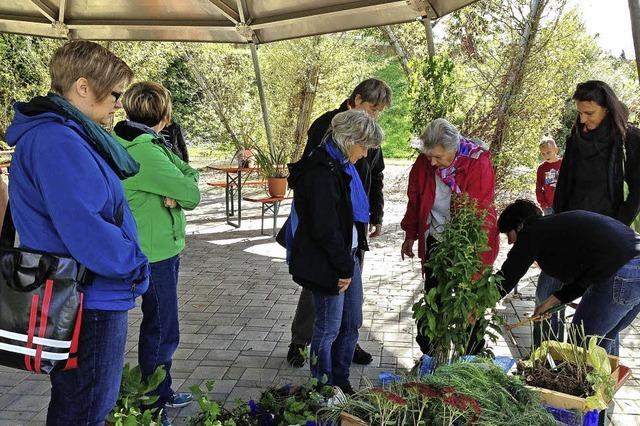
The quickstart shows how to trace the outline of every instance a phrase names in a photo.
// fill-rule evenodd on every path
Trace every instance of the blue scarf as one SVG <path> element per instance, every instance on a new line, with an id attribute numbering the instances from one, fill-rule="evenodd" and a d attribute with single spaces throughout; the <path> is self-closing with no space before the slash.
<path id="1" fill-rule="evenodd" d="M 90 119 L 63 97 L 53 93 L 49 93 L 47 98 L 64 112 L 66 116 L 80 125 L 86 133 L 90 144 L 109 165 L 120 179 L 125 179 L 138 173 L 139 169 L 139 165 L 129 154 L 124 147 L 117 142 L 107 131 L 94 121 Z"/>
<path id="2" fill-rule="evenodd" d="M 328 137 L 323 145 L 329 156 L 338 162 L 342 166 L 344 171 L 351 177 L 350 186 L 350 194 L 354 221 L 365 223 L 369 223 L 370 212 L 369 207 L 369 201 L 360 177 L 355 167 L 342 153 L 335 144 L 332 137 Z"/>

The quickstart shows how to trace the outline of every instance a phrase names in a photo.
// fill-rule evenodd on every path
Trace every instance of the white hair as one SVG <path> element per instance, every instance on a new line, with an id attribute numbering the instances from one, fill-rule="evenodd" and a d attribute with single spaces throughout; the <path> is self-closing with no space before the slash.
<path id="1" fill-rule="evenodd" d="M 423 145 L 422 152 L 427 154 L 437 146 L 441 146 L 446 152 L 455 152 L 458 150 L 460 142 L 460 132 L 455 126 L 443 118 L 438 118 L 432 121 L 431 121 L 419 139 L 421 140 Z"/>
<path id="2" fill-rule="evenodd" d="M 346 157 L 351 147 L 356 144 L 363 144 L 367 149 L 374 148 L 378 148 L 381 144 L 385 134 L 375 120 L 363 111 L 353 109 L 339 113 L 331 120 L 331 134 L 336 145 Z"/>

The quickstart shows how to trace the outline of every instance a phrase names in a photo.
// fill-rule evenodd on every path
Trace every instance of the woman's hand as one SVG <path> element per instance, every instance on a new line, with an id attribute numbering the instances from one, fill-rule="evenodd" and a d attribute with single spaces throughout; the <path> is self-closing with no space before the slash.
<path id="1" fill-rule="evenodd" d="M 403 261 L 404 260 L 404 256 L 406 256 L 412 259 L 415 255 L 412 248 L 415 240 L 407 239 L 402 243 L 401 253 L 401 257 Z"/>
<path id="2" fill-rule="evenodd" d="M 382 224 L 369 224 L 369 232 L 370 232 L 369 236 L 370 238 L 374 238 L 380 236 L 382 232 Z"/>
<path id="3" fill-rule="evenodd" d="M 558 298 L 553 295 L 551 295 L 540 305 L 536 307 L 534 311 L 533 316 L 539 316 L 543 314 L 554 307 L 560 304 L 562 302 Z M 542 320 L 547 319 L 551 315 L 549 314 L 539 319 Z"/>
<path id="4" fill-rule="evenodd" d="M 345 292 L 348 288 L 351 282 L 352 278 L 339 278 L 338 283 L 339 294 Z"/>
<path id="5" fill-rule="evenodd" d="M 168 208 L 173 208 L 177 207 L 177 203 L 174 199 L 167 197 L 165 197 L 164 200 L 164 206 Z"/>

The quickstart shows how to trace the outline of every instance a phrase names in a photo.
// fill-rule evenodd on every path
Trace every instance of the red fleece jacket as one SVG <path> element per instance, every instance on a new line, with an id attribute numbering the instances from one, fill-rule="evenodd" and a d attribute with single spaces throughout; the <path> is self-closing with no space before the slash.
<path id="1" fill-rule="evenodd" d="M 499 234 L 497 226 L 497 214 L 494 206 L 495 188 L 495 176 L 489 152 L 483 151 L 477 158 L 469 157 L 463 157 L 456 172 L 455 180 L 462 192 L 478 202 L 478 208 L 487 210 L 484 226 L 488 233 L 488 242 L 490 249 L 481 254 L 482 262 L 487 265 L 492 265 L 497 256 L 499 248 Z M 435 174 L 438 170 L 431 165 L 426 155 L 420 154 L 413 165 L 410 173 L 407 193 L 408 199 L 406 211 L 400 227 L 407 233 L 405 239 L 419 240 L 418 253 L 424 264 L 426 257 L 425 236 L 429 226 L 427 221 L 434 203 L 435 195 Z"/>

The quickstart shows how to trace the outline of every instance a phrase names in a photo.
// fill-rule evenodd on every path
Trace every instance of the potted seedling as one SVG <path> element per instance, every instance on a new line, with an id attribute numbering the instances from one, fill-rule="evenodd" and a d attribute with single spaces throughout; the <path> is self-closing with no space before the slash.
<path id="1" fill-rule="evenodd" d="M 492 274 L 491 268 L 483 264 L 479 254 L 488 249 L 488 238 L 483 226 L 486 211 L 478 209 L 475 200 L 469 198 L 465 193 L 452 198 L 452 212 L 451 219 L 443 228 L 439 243 L 429 255 L 428 264 L 438 285 L 425 293 L 413 307 L 413 315 L 424 336 L 428 338 L 433 349 L 432 355 L 435 365 L 447 363 L 464 355 L 471 341 L 481 341 L 486 331 L 493 342 L 501 331 L 498 324 L 502 320 L 496 315 L 495 306 L 500 297 L 499 290 L 499 277 Z M 469 325 L 474 319 L 478 324 L 474 329 Z"/>
<path id="2" fill-rule="evenodd" d="M 287 190 L 287 169 L 286 165 L 287 159 L 287 155 L 286 150 L 273 148 L 265 149 L 255 144 L 252 149 L 255 162 L 259 169 L 260 174 L 267 179 L 268 192 L 271 197 L 285 197 Z"/>

